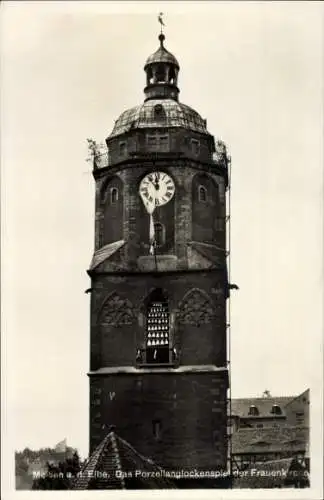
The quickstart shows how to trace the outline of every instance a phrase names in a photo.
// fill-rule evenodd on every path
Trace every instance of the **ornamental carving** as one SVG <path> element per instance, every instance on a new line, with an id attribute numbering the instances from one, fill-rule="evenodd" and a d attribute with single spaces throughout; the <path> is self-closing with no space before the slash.
<path id="1" fill-rule="evenodd" d="M 209 297 L 206 293 L 201 290 L 197 289 L 193 289 L 186 294 L 180 305 L 178 319 L 180 323 L 194 326 L 198 327 L 204 324 L 209 323 L 216 318 L 216 313 L 211 301 Z"/>
<path id="2" fill-rule="evenodd" d="M 120 297 L 115 291 L 108 299 L 106 299 L 101 311 L 101 322 L 107 324 L 111 326 L 116 326 L 131 325 L 134 320 L 133 307 L 131 303 L 128 299 Z"/>

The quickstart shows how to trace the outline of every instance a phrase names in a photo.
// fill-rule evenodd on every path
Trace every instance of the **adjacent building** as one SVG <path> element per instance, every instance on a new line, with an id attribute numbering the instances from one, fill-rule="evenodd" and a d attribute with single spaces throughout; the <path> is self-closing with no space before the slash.
<path id="1" fill-rule="evenodd" d="M 270 461 L 294 458 L 309 470 L 309 389 L 297 396 L 287 397 L 270 397 L 233 399 L 231 403 L 231 415 L 229 419 L 232 434 L 231 445 L 232 466 L 234 470 L 241 470 Z"/>

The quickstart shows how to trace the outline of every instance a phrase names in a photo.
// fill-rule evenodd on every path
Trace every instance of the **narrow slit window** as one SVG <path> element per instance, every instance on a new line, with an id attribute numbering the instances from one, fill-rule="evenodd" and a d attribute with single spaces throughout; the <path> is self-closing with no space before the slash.
<path id="1" fill-rule="evenodd" d="M 192 139 L 191 142 L 191 149 L 194 155 L 198 156 L 200 152 L 200 142 L 198 140 L 194 139 Z"/>
<path id="2" fill-rule="evenodd" d="M 156 441 L 157 440 L 161 440 L 162 432 L 162 425 L 160 420 L 153 420 L 152 425 L 153 429 L 153 435 Z"/>
<path id="3" fill-rule="evenodd" d="M 116 187 L 112 187 L 110 191 L 110 198 L 111 204 L 115 204 L 118 201 L 119 195 L 118 189 Z"/>
<path id="4" fill-rule="evenodd" d="M 125 156 L 126 152 L 126 142 L 120 142 L 119 145 L 119 152 L 120 156 Z"/>
<path id="5" fill-rule="evenodd" d="M 155 223 L 154 226 L 155 233 L 155 237 L 156 245 L 158 248 L 161 247 L 165 244 L 165 227 L 160 223 Z"/>

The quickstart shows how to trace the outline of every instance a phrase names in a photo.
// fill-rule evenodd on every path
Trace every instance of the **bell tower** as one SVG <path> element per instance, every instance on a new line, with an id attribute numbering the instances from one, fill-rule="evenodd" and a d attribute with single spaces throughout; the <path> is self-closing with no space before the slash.
<path id="1" fill-rule="evenodd" d="M 159 35 L 159 47 L 147 60 L 144 67 L 146 78 L 143 103 L 125 111 L 120 115 L 106 141 L 106 152 L 102 155 L 94 154 L 93 175 L 96 183 L 95 236 L 95 250 L 88 273 L 91 278 L 90 421 L 90 453 L 103 440 L 110 425 L 140 453 L 152 459 L 163 468 L 178 471 L 226 469 L 227 453 L 227 398 L 228 380 L 226 342 L 226 301 L 228 288 L 226 266 L 226 201 L 228 158 L 224 143 L 216 140 L 207 130 L 207 123 L 195 110 L 179 101 L 178 79 L 180 66 L 177 60 L 165 47 L 165 35 Z"/>

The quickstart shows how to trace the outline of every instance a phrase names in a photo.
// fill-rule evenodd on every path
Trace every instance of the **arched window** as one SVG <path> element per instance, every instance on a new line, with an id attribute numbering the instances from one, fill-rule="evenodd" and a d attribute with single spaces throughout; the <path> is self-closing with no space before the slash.
<path id="1" fill-rule="evenodd" d="M 146 337 L 145 341 L 146 345 L 146 363 L 151 364 L 160 364 L 169 363 L 169 356 L 170 352 L 169 345 L 169 321 L 170 323 L 168 302 L 161 289 L 155 289 L 152 293 L 147 304 L 146 313 Z"/>
<path id="2" fill-rule="evenodd" d="M 114 187 L 110 189 L 110 203 L 113 204 L 117 202 L 118 201 L 119 191 L 118 193 L 118 188 Z"/>
<path id="3" fill-rule="evenodd" d="M 159 65 L 157 68 L 156 73 L 156 82 L 165 82 L 165 69 L 163 65 Z"/>
<path id="4" fill-rule="evenodd" d="M 257 407 L 255 405 L 251 405 L 249 409 L 249 413 L 248 414 L 252 416 L 257 416 L 259 415 L 259 411 Z"/>
<path id="5" fill-rule="evenodd" d="M 158 222 L 154 224 L 155 238 L 157 248 L 158 247 L 162 247 L 165 243 L 165 229 L 164 225 Z"/>
<path id="6" fill-rule="evenodd" d="M 124 218 L 123 187 L 123 181 L 117 176 L 113 176 L 103 183 L 101 190 L 101 215 L 99 223 L 99 247 L 103 246 L 112 242 L 122 240 L 124 231 Z"/>
<path id="7" fill-rule="evenodd" d="M 281 415 L 282 413 L 282 412 L 281 408 L 277 405 L 276 404 L 272 406 L 271 413 L 277 415 Z"/>
<path id="8" fill-rule="evenodd" d="M 206 202 L 207 200 L 207 190 L 204 186 L 200 185 L 198 189 L 198 198 L 199 202 Z"/>

